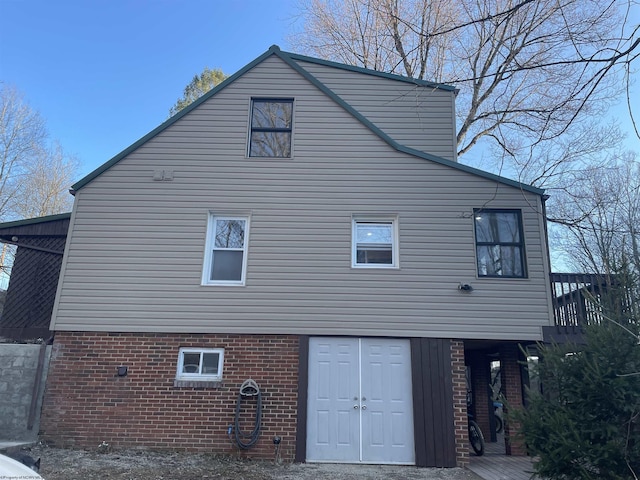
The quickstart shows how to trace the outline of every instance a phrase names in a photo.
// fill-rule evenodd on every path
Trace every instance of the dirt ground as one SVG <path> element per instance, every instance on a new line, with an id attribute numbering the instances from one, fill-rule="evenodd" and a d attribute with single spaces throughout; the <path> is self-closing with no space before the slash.
<path id="1" fill-rule="evenodd" d="M 479 480 L 478 476 L 467 470 L 457 468 L 451 469 L 419 468 L 408 466 L 384 466 L 329 464 L 278 464 L 268 461 L 254 461 L 203 454 L 163 453 L 140 450 L 112 451 L 105 452 L 61 449 L 38 445 L 23 451 L 36 459 L 41 458 L 40 474 L 46 480 L 174 480 L 228 479 L 238 480 L 359 480 L 363 479 L 378 480 Z"/>

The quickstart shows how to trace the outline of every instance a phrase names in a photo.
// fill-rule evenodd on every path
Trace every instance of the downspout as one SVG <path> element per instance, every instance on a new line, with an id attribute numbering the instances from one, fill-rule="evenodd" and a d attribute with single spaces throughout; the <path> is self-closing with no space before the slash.
<path id="1" fill-rule="evenodd" d="M 35 422 L 37 406 L 40 397 L 41 389 L 41 384 L 44 373 L 44 366 L 47 346 L 53 343 L 53 335 L 40 345 L 39 357 L 33 386 L 28 418 L 27 427 L 28 430 L 32 430 L 34 426 Z"/>
<path id="2" fill-rule="evenodd" d="M 542 213 L 545 247 L 547 258 L 548 275 L 547 282 L 548 295 L 550 295 L 549 302 L 551 308 L 549 313 L 551 322 L 548 328 L 557 327 L 555 318 L 554 297 L 555 297 L 554 286 L 552 282 L 552 272 L 550 250 L 549 244 L 546 202 L 550 197 L 544 194 L 541 198 Z M 545 342 L 545 333 L 543 327 L 543 342 Z"/>

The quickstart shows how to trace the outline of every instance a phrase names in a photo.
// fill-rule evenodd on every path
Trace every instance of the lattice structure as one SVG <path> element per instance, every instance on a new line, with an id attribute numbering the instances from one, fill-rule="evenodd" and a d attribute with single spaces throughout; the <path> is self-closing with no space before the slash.
<path id="1" fill-rule="evenodd" d="M 29 221 L 8 223 L 0 226 L 0 240 L 18 246 L 13 266 L 5 304 L 0 323 L 0 336 L 18 341 L 29 341 L 41 338 L 46 339 L 50 336 L 49 327 L 60 271 L 69 222 L 69 215 L 58 215 Z"/>

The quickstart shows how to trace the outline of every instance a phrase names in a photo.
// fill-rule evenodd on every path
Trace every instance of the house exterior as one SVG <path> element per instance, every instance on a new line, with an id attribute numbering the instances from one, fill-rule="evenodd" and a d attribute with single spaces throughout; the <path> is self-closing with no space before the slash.
<path id="1" fill-rule="evenodd" d="M 542 340 L 542 328 L 553 325 L 542 191 L 457 163 L 455 144 L 455 88 L 286 53 L 274 46 L 229 79 L 73 186 L 75 200 L 51 324 L 55 337 L 41 424 L 42 439 L 59 446 L 95 447 L 102 442 L 118 447 L 196 450 L 273 458 L 275 445 L 283 459 L 297 461 L 414 464 L 420 466 L 462 466 L 468 461 L 466 391 L 473 389 L 475 415 L 487 433 L 491 430 L 488 392 L 489 358 L 501 358 L 504 392 L 512 406 L 523 404 L 518 345 Z M 259 437 L 251 448 L 240 449 L 234 439 L 237 430 L 252 430 L 251 410 L 258 402 L 238 395 L 242 382 L 254 379 L 262 397 Z M 523 453 L 516 443 L 507 441 L 506 452 Z M 235 417 L 239 398 L 248 410 Z"/>

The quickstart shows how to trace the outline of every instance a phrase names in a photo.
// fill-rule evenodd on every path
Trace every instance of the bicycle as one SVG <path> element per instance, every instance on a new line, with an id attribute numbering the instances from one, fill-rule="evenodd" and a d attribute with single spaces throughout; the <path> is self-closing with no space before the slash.
<path id="1" fill-rule="evenodd" d="M 503 429 L 503 424 L 502 413 L 503 404 L 502 402 L 494 401 L 493 404 L 494 411 L 495 427 L 496 433 L 500 433 Z"/>
<path id="2" fill-rule="evenodd" d="M 471 391 L 467 391 L 466 399 L 467 405 L 468 428 L 469 438 L 472 448 L 478 457 L 484 455 L 485 442 L 484 437 L 480 428 L 478 424 L 474 421 L 471 413 L 470 413 L 473 401 L 473 399 Z"/>
<path id="3" fill-rule="evenodd" d="M 472 448 L 477 456 L 483 456 L 485 447 L 485 442 L 484 437 L 480 428 L 478 424 L 469 415 L 468 422 L 468 426 L 469 438 Z"/>

